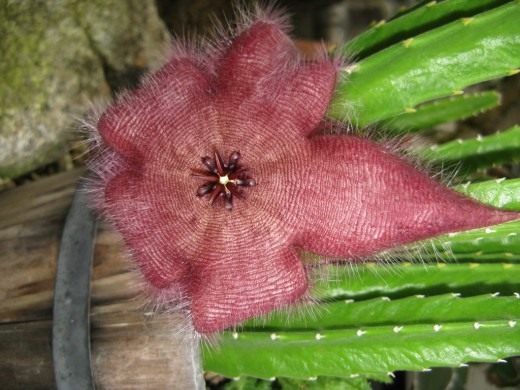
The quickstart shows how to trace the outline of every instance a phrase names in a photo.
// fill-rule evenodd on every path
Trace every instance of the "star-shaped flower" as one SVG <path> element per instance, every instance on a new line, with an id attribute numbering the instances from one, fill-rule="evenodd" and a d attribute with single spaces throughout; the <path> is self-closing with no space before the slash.
<path id="1" fill-rule="evenodd" d="M 105 172 L 101 184 L 105 212 L 121 233 L 146 281 L 165 295 L 182 296 L 189 308 L 195 328 L 203 334 L 218 331 L 251 317 L 297 301 L 308 291 L 307 272 L 298 255 L 299 250 L 310 251 L 327 257 L 355 261 L 393 247 L 447 232 L 490 225 L 516 218 L 516 214 L 506 213 L 481 205 L 442 186 L 384 147 L 370 140 L 351 135 L 319 135 L 335 86 L 340 66 L 324 56 L 315 62 L 303 61 L 278 18 L 263 14 L 251 20 L 220 48 L 208 47 L 206 52 L 178 48 L 165 65 L 144 81 L 140 87 L 117 101 L 104 112 L 97 125 L 104 147 L 96 170 Z"/>

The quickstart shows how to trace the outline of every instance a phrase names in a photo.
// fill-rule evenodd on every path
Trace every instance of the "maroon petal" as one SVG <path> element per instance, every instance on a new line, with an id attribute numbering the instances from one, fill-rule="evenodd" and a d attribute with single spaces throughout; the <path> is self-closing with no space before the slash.
<path id="1" fill-rule="evenodd" d="M 519 213 L 504 212 L 485 206 L 444 187 L 403 160 L 374 142 L 352 136 L 339 137 L 330 136 L 311 138 L 309 154 L 305 164 L 301 168 L 304 173 L 304 181 L 296 192 L 299 196 L 296 201 L 300 206 L 301 230 L 297 243 L 301 247 L 322 255 L 352 259 L 368 256 L 393 247 L 449 232 L 488 226 L 519 218 Z"/>
<path id="2" fill-rule="evenodd" d="M 203 334 L 222 330 L 252 316 L 263 314 L 281 306 L 295 301 L 304 294 L 307 288 L 307 278 L 301 262 L 296 254 L 291 248 L 291 242 L 294 232 L 276 215 L 271 214 L 272 208 L 266 206 L 255 192 L 265 193 L 265 189 L 254 187 L 247 199 L 237 199 L 235 206 L 231 212 L 220 205 L 210 205 L 207 200 L 196 197 L 197 205 L 190 210 L 186 210 L 187 215 L 192 215 L 194 229 L 191 234 L 184 233 L 177 245 L 182 246 L 190 260 L 190 277 L 188 283 L 188 289 L 191 300 L 191 312 L 196 329 Z"/>
<path id="3" fill-rule="evenodd" d="M 297 58 L 297 51 L 296 47 L 277 22 L 266 19 L 255 22 L 238 36 L 233 42 L 219 61 L 217 69 L 218 74 L 217 89 L 220 93 L 228 95 L 238 102 L 253 95 L 264 95 L 266 90 L 272 90 L 274 86 L 268 81 L 277 72 L 283 71 Z"/>
<path id="4" fill-rule="evenodd" d="M 279 92 L 270 112 L 269 118 L 276 122 L 271 125 L 276 128 L 284 128 L 291 127 L 302 135 L 307 135 L 315 130 L 325 115 L 334 91 L 336 83 L 337 71 L 337 64 L 328 60 L 315 63 L 310 63 L 303 65 L 288 77 L 283 83 L 283 89 Z"/>
<path id="5" fill-rule="evenodd" d="M 185 261 L 185 256 L 180 249 L 179 242 L 179 236 L 181 231 L 189 235 L 189 223 L 184 222 L 178 215 L 177 207 L 186 207 L 182 196 L 178 196 L 173 192 L 169 195 L 163 191 L 169 188 L 162 188 L 153 184 L 155 180 L 146 171 L 140 172 L 136 170 L 126 169 L 108 182 L 105 191 L 106 212 L 118 230 L 122 235 L 127 246 L 146 280 L 156 288 L 181 287 L 189 275 L 189 262 Z M 171 184 L 166 181 L 166 185 Z"/>
<path id="6" fill-rule="evenodd" d="M 338 66 L 337 61 L 329 60 L 325 54 L 316 62 L 306 62 L 301 59 L 293 43 L 280 25 L 274 20 L 264 19 L 253 24 L 235 39 L 218 63 L 215 90 L 217 94 L 214 101 L 214 106 L 220 116 L 217 128 L 225 144 L 238 145 L 251 156 L 263 156 L 265 152 L 275 155 L 280 148 L 288 148 L 300 142 L 302 135 L 306 135 L 313 131 L 325 114 L 335 86 Z"/>
<path id="7" fill-rule="evenodd" d="M 172 131 L 179 129 L 178 122 L 197 109 L 197 105 L 205 98 L 209 87 L 209 78 L 205 69 L 195 58 L 183 57 L 174 57 L 157 72 L 142 83 L 140 87 L 128 95 L 122 96 L 117 103 L 109 107 L 101 117 L 98 123 L 98 130 L 105 142 L 117 152 L 132 160 L 139 160 L 144 155 L 152 155 L 150 144 L 160 142 L 161 138 L 173 137 Z"/>
<path id="8" fill-rule="evenodd" d="M 305 271 L 300 260 L 295 251 L 288 248 L 274 248 L 264 249 L 266 243 L 257 247 L 253 246 L 242 248 L 242 253 L 233 253 L 223 256 L 201 259 L 193 265 L 193 278 L 191 282 L 192 315 L 195 328 L 202 333 L 210 333 L 222 330 L 254 316 L 266 313 L 281 306 L 292 303 L 302 296 L 307 289 L 307 280 Z"/>

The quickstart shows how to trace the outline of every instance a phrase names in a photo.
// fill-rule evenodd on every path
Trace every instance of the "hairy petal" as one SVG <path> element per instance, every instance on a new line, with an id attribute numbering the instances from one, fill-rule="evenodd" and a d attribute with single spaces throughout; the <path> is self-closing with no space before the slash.
<path id="1" fill-rule="evenodd" d="M 182 235 L 190 233 L 190 223 L 183 220 L 177 210 L 185 208 L 188 204 L 183 201 L 183 195 L 179 196 L 173 191 L 165 192 L 169 189 L 158 183 L 162 180 L 165 185 L 172 185 L 148 170 L 128 167 L 108 182 L 105 191 L 105 206 L 108 216 L 122 234 L 126 244 L 146 280 L 156 288 L 168 288 L 174 285 L 182 286 L 189 275 L 189 263 L 185 261 L 185 254 L 180 250 L 179 239 Z"/>
<path id="2" fill-rule="evenodd" d="M 142 159 L 144 155 L 150 155 L 150 144 L 172 137 L 171 130 L 180 128 L 176 125 L 180 121 L 189 119 L 190 112 L 196 111 L 196 107 L 205 98 L 209 88 L 209 77 L 206 71 L 195 58 L 183 57 L 179 58 L 174 57 L 157 72 L 144 81 L 138 89 L 127 95 L 122 96 L 117 103 L 109 107 L 101 117 L 97 126 L 99 132 L 106 143 L 116 151 L 129 159 L 136 161 Z"/>
<path id="3" fill-rule="evenodd" d="M 444 187 L 403 160 L 372 141 L 352 136 L 341 137 L 326 136 L 311 138 L 308 158 L 302 169 L 306 173 L 307 181 L 301 184 L 306 187 L 305 191 L 298 190 L 300 207 L 301 229 L 297 242 L 299 246 L 322 255 L 354 259 L 374 254 L 386 249 L 449 232 L 487 226 L 518 218 L 520 214 L 501 211 L 485 206 Z"/>
<path id="4" fill-rule="evenodd" d="M 238 110 L 233 101 L 220 97 L 216 102 L 220 121 L 219 126 L 224 145 L 234 145 L 248 161 L 248 165 L 253 168 L 259 165 L 274 162 L 286 162 L 285 158 L 293 151 L 297 149 L 307 141 L 296 131 L 296 127 L 288 121 L 273 115 L 274 109 L 272 103 L 257 105 L 250 102 L 243 102 Z"/>
<path id="5" fill-rule="evenodd" d="M 287 247 L 265 248 L 265 243 L 258 246 L 244 247 L 240 253 L 232 253 L 223 257 L 215 257 L 208 253 L 208 257 L 194 263 L 192 267 L 194 276 L 191 283 L 192 313 L 195 328 L 202 333 L 209 333 L 222 330 L 254 316 L 266 313 L 281 306 L 295 302 L 307 291 L 307 277 L 302 264 L 295 251 Z"/>
<path id="6" fill-rule="evenodd" d="M 302 135 L 307 135 L 314 131 L 324 117 L 335 88 L 337 73 L 337 65 L 331 61 L 325 60 L 321 62 L 305 64 L 291 74 L 286 81 L 282 83 L 283 89 L 278 95 L 269 117 L 277 122 L 272 124 L 273 127 L 281 126 L 290 127 L 295 131 Z"/>
<path id="7" fill-rule="evenodd" d="M 306 62 L 299 56 L 294 44 L 276 20 L 263 19 L 254 23 L 237 37 L 217 63 L 217 78 L 215 82 L 216 97 L 215 101 L 226 125 L 218 127 L 225 140 L 242 135 L 246 143 L 244 149 L 262 146 L 264 151 L 271 150 L 271 145 L 276 137 L 288 136 L 293 138 L 308 134 L 314 130 L 324 116 L 335 87 L 338 63 L 328 59 L 325 52 L 316 62 Z"/>
<path id="8" fill-rule="evenodd" d="M 254 23 L 236 38 L 218 62 L 217 70 L 218 74 L 216 87 L 218 91 L 239 103 L 248 97 L 264 95 L 266 90 L 272 90 L 273 86 L 270 79 L 278 72 L 283 71 L 297 59 L 297 51 L 294 44 L 277 22 L 266 19 Z"/>
<path id="9" fill-rule="evenodd" d="M 307 280 L 303 266 L 291 247 L 293 230 L 276 215 L 261 201 L 268 189 L 259 186 L 257 191 L 252 191 L 243 198 L 235 199 L 233 211 L 225 210 L 220 204 L 210 205 L 206 199 L 197 198 L 197 205 L 185 212 L 192 214 L 193 232 L 177 238 L 177 245 L 181 247 L 190 261 L 190 278 L 188 282 L 188 290 L 191 301 L 192 315 L 196 329 L 203 334 L 222 330 L 252 316 L 266 313 L 281 306 L 295 301 L 307 290 Z M 264 193 L 263 197 L 255 192 Z"/>

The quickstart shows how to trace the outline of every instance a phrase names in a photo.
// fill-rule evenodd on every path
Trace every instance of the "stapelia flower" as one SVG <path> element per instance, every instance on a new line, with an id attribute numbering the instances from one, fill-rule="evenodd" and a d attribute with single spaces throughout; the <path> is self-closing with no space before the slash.
<path id="1" fill-rule="evenodd" d="M 335 87 L 339 65 L 325 57 L 313 62 L 302 61 L 279 19 L 263 14 L 252 19 L 221 47 L 198 53 L 191 49 L 176 50 L 167 63 L 132 92 L 121 98 L 106 110 L 96 125 L 104 147 L 95 171 L 105 171 L 101 184 L 105 212 L 122 235 L 146 281 L 164 296 L 180 293 L 189 308 L 195 329 L 205 334 L 221 330 L 251 317 L 297 301 L 306 295 L 308 287 L 306 270 L 298 256 L 298 250 L 306 250 L 331 258 L 354 261 L 390 248 L 447 232 L 490 225 L 516 218 L 516 214 L 506 213 L 481 205 L 442 186 L 387 149 L 370 140 L 351 135 L 318 135 Z"/>

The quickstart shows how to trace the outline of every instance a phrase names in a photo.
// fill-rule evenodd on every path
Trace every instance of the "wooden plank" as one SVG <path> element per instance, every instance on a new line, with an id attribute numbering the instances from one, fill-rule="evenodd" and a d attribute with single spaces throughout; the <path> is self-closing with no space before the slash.
<path id="1" fill-rule="evenodd" d="M 54 387 L 51 346 L 52 308 L 54 277 L 64 219 L 71 202 L 76 184 L 83 171 L 77 170 L 45 178 L 0 194 L 0 353 L 8 358 L 0 359 L 0 384 L 2 389 L 46 389 Z M 138 279 L 129 269 L 129 264 L 120 236 L 107 223 L 100 223 L 96 240 L 92 280 L 91 311 L 92 362 L 97 389 L 190 389 L 200 385 L 194 375 L 193 362 L 198 362 L 196 342 L 183 332 L 183 318 L 179 315 L 152 315 L 144 312 L 144 300 L 139 294 Z"/>
<path id="2" fill-rule="evenodd" d="M 189 362 L 191 355 L 199 350 L 192 345 L 196 340 L 186 338 L 181 330 L 175 330 L 183 320 L 177 316 L 148 316 L 136 307 L 135 300 L 109 307 L 100 308 L 93 316 L 93 325 L 91 333 L 93 378 L 97 389 L 144 389 L 149 390 L 176 389 L 195 389 L 194 380 Z M 5 358 L 0 359 L 0 387 L 5 390 L 55 389 L 52 363 L 51 334 L 52 322 L 48 320 L 6 324 L 0 325 L 0 351 Z"/>
<path id="3" fill-rule="evenodd" d="M 0 325 L 0 352 L 3 356 L 0 360 L 0 383 L 2 389 L 18 389 L 22 390 L 43 389 L 50 389 L 55 388 L 52 363 L 51 332 L 52 322 L 48 321 L 43 321 L 23 323 L 5 324 Z"/>
<path id="4" fill-rule="evenodd" d="M 0 194 L 0 323 L 51 319 L 52 303 L 56 263 L 65 215 L 71 202 L 76 183 L 83 171 L 78 170 L 56 175 Z M 120 236 L 105 223 L 101 223 L 96 241 L 92 290 L 92 304 L 105 304 L 137 295 L 137 284 L 128 269 L 129 264 Z M 18 214 L 28 212 L 31 218 L 22 218 Z M 17 207 L 16 199 L 21 201 Z"/>

